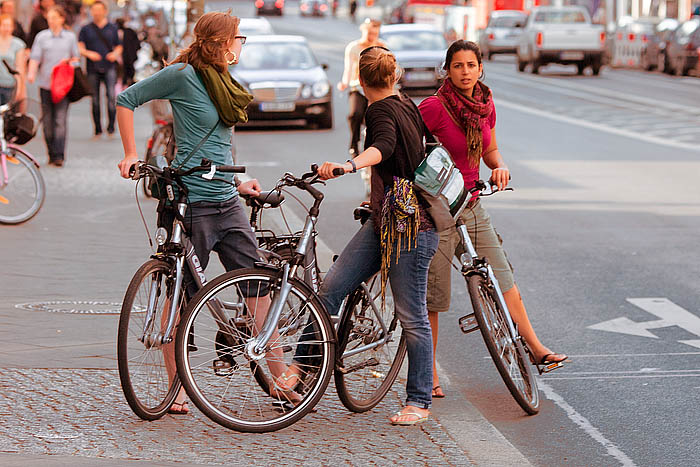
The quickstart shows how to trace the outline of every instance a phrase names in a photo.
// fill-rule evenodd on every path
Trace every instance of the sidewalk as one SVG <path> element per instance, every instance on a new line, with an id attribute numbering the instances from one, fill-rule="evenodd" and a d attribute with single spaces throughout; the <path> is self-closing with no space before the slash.
<path id="1" fill-rule="evenodd" d="M 367 414 L 351 414 L 340 403 L 331 386 L 314 412 L 290 428 L 274 433 L 256 435 L 232 432 L 210 421 L 194 408 L 190 416 L 166 416 L 157 422 L 143 422 L 131 413 L 123 397 L 116 368 L 116 327 L 120 300 L 132 274 L 150 252 L 134 198 L 134 182 L 118 178 L 116 165 L 122 155 L 120 140 L 91 141 L 92 128 L 88 98 L 70 107 L 68 148 L 65 168 L 41 167 L 49 191 L 43 209 L 32 221 L 17 227 L 2 227 L 0 318 L 0 385 L 2 389 L 0 465 L 129 465 L 138 461 L 148 465 L 286 465 L 527 465 L 526 459 L 455 390 L 449 398 L 435 401 L 432 419 L 418 427 L 391 427 L 386 418 L 400 408 L 404 382 L 398 382 L 380 405 Z M 151 129 L 150 115 L 145 109 L 136 112 L 137 148 L 143 148 Z M 43 165 L 47 161 L 40 134 L 27 147 Z M 140 204 L 153 232 L 154 202 L 146 200 Z M 213 260 L 207 276 L 215 276 L 222 268 Z M 322 264 L 328 262 L 331 252 L 325 249 Z"/>

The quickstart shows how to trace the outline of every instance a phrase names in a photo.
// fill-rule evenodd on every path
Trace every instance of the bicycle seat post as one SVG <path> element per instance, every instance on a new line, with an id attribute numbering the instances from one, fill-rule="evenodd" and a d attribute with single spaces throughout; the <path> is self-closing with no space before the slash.
<path id="1" fill-rule="evenodd" d="M 472 267 L 474 260 L 478 258 L 478 255 L 472 243 L 470 238 L 466 227 L 460 218 L 456 223 L 456 228 L 458 233 L 465 252 L 461 255 L 460 260 L 462 263 L 464 268 L 468 268 Z"/>

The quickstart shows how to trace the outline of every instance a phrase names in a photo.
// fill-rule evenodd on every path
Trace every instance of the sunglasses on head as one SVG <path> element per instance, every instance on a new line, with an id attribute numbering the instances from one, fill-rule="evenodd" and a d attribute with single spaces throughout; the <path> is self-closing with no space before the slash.
<path id="1" fill-rule="evenodd" d="M 368 52 L 374 49 L 380 49 L 390 53 L 392 52 L 387 48 L 383 46 L 371 46 L 361 51 L 359 55 L 361 57 L 367 53 Z"/>

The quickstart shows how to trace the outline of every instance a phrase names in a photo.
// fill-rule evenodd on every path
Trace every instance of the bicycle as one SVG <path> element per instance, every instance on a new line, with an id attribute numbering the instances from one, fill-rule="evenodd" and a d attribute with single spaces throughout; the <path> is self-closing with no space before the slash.
<path id="1" fill-rule="evenodd" d="M 459 318 L 458 322 L 461 330 L 466 334 L 479 329 L 490 355 L 510 393 L 523 410 L 531 416 L 539 412 L 539 397 L 536 378 L 529 364 L 534 360 L 524 339 L 520 336 L 509 312 L 505 300 L 491 266 L 485 257 L 479 258 L 463 222 L 458 219 L 456 226 L 464 253 L 460 257 L 461 268 L 460 272 L 465 279 L 473 310 L 472 313 Z M 489 182 L 478 180 L 475 185 L 469 192 L 469 199 L 474 193 L 479 193 L 478 197 L 489 196 L 499 191 L 497 187 Z M 540 369 L 541 365 L 535 364 L 540 374 L 558 367 L 561 363 L 555 363 Z M 509 192 L 513 188 L 506 188 Z"/>
<path id="2" fill-rule="evenodd" d="M 158 251 L 136 271 L 126 291 L 120 315 L 117 340 L 117 352 L 120 381 L 127 402 L 136 415 L 145 420 L 156 420 L 166 413 L 174 401 L 181 387 L 172 358 L 172 348 L 177 319 L 186 302 L 187 297 L 183 285 L 185 267 L 190 271 L 195 289 L 201 288 L 206 281 L 199 260 L 187 235 L 185 218 L 187 211 L 187 190 L 181 178 L 199 172 L 205 172 L 202 177 L 209 180 L 220 180 L 213 177 L 216 172 L 229 173 L 245 172 L 245 168 L 238 166 L 217 166 L 203 158 L 201 164 L 188 170 L 166 167 L 162 168 L 140 162 L 134 166 L 132 179 L 138 180 L 150 177 L 162 180 L 166 185 L 167 199 L 160 200 L 158 210 L 158 228 L 155 234 Z M 163 226 L 168 216 L 172 217 L 169 231 Z"/>
<path id="3" fill-rule="evenodd" d="M 38 125 L 38 119 L 30 114 L 18 112 L 22 102 L 16 101 L 0 106 L 0 224 L 19 224 L 27 221 L 36 215 L 43 205 L 46 194 L 45 182 L 40 172 L 40 165 L 32 155 L 18 146 L 27 142 L 35 136 Z M 17 72 L 3 59 L 4 66 L 15 76 Z"/>
<path id="4" fill-rule="evenodd" d="M 365 283 L 348 299 L 339 320 L 337 334 L 327 311 L 317 296 L 315 286 L 297 276 L 298 268 L 305 268 L 304 277 L 311 278 L 315 267 L 315 226 L 323 196 L 313 185 L 321 182 L 313 165 L 312 171 L 298 178 L 288 173 L 282 177 L 275 191 L 290 186 L 308 192 L 314 199 L 301 232 L 273 245 L 294 250 L 286 259 L 278 254 L 276 263 L 260 262 L 253 268 L 228 272 L 212 280 L 190 300 L 177 332 L 175 347 L 179 376 L 189 397 L 206 416 L 225 427 L 243 432 L 269 432 L 289 426 L 308 414 L 323 396 L 334 369 L 339 396 L 346 407 L 357 412 L 369 410 L 382 399 L 395 379 L 405 355 L 405 340 L 393 336 L 399 332 L 396 316 L 386 322 Z M 263 359 L 281 369 L 289 365 L 293 356 L 301 371 L 298 384 L 291 390 L 280 390 L 272 374 L 252 375 L 247 367 L 255 365 L 256 372 L 264 372 Z M 215 313 L 210 305 L 214 301 L 226 303 L 230 309 L 242 310 L 248 320 L 243 327 L 232 317 Z M 356 376 L 364 377 L 364 369 L 378 383 L 370 394 L 363 392 L 363 386 L 354 382 Z M 270 295 L 270 307 L 263 317 L 247 310 Z M 198 351 L 190 352 L 190 335 Z M 349 365 L 345 360 L 361 356 L 360 360 Z M 390 356 L 382 364 L 380 352 Z M 372 356 L 363 354 L 372 350 Z"/>
<path id="5" fill-rule="evenodd" d="M 172 120 L 156 119 L 155 121 L 156 127 L 151 136 L 147 141 L 145 160 L 155 162 L 156 166 L 163 167 L 170 165 L 174 159 L 176 154 L 176 149 L 173 126 Z M 150 177 L 146 177 L 143 184 L 143 191 L 145 196 L 150 198 L 153 197 L 151 190 L 151 181 Z"/>

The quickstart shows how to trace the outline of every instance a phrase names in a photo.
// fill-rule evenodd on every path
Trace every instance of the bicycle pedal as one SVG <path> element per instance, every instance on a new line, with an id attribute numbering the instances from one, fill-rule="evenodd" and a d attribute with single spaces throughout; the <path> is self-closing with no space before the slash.
<path id="1" fill-rule="evenodd" d="M 478 322 L 476 320 L 474 313 L 472 313 L 459 318 L 459 325 L 463 333 L 467 334 L 476 330 L 479 328 Z"/>
<path id="2" fill-rule="evenodd" d="M 234 371 L 238 369 L 237 363 L 231 357 L 230 361 L 219 359 L 213 361 L 213 366 L 214 372 L 217 376 L 221 376 L 223 377 L 232 375 Z"/>
<path id="3" fill-rule="evenodd" d="M 367 317 L 357 317 L 353 328 L 353 332 L 360 335 L 365 336 L 369 336 L 373 332 L 374 326 L 374 319 Z"/>
<path id="4" fill-rule="evenodd" d="M 548 373 L 564 366 L 562 362 L 555 362 L 545 365 L 536 365 L 537 368 L 540 375 Z"/>

